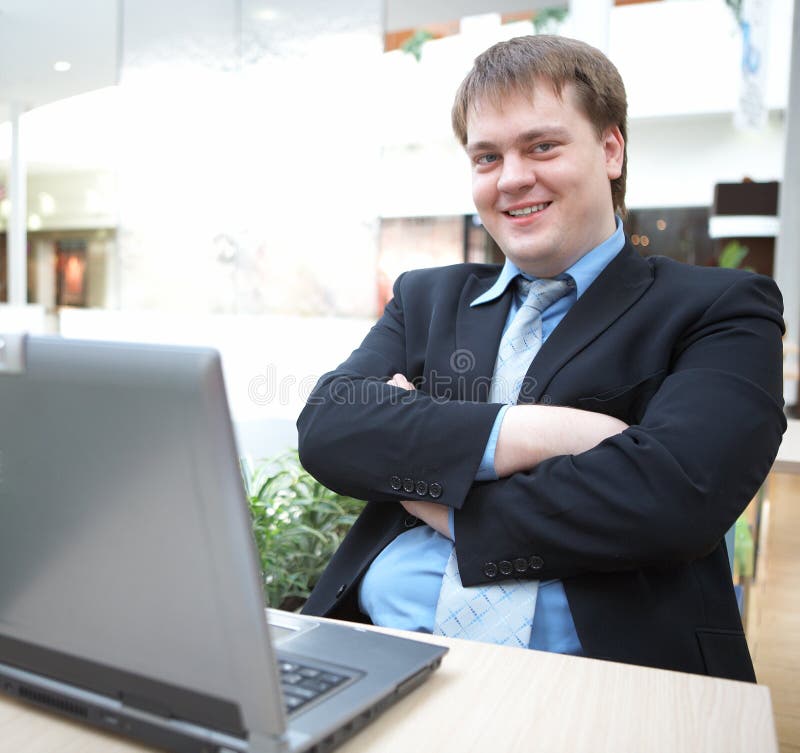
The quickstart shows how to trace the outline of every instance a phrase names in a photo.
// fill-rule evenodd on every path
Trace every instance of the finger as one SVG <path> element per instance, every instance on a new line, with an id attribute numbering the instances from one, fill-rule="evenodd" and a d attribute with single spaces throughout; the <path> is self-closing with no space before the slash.
<path id="1" fill-rule="evenodd" d="M 388 383 L 389 384 L 407 390 L 411 390 L 415 389 L 414 385 L 409 382 L 404 375 L 400 373 L 395 373 Z"/>

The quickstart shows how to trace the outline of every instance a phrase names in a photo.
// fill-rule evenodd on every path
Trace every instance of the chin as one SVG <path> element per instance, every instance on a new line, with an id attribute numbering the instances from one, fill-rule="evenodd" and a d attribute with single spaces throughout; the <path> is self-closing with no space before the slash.
<path id="1" fill-rule="evenodd" d="M 515 265 L 520 269 L 528 272 L 537 276 L 542 276 L 533 270 L 549 267 L 552 262 L 545 254 L 528 251 L 519 255 L 511 254 L 507 255 Z"/>

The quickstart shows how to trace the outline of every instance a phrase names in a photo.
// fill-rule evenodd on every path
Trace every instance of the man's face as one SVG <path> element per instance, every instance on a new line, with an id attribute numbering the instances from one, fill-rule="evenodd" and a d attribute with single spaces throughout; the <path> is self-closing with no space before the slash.
<path id="1" fill-rule="evenodd" d="M 486 101 L 478 101 L 468 117 L 466 151 L 471 161 L 473 199 L 484 226 L 508 258 L 522 270 L 538 277 L 552 277 L 565 270 L 585 254 L 613 234 L 615 226 L 610 180 L 621 176 L 624 143 L 618 127 L 608 128 L 601 138 L 592 124 L 578 108 L 572 86 L 565 86 L 560 99 L 548 83 L 536 86 L 533 98 L 510 94 L 499 108 Z"/>

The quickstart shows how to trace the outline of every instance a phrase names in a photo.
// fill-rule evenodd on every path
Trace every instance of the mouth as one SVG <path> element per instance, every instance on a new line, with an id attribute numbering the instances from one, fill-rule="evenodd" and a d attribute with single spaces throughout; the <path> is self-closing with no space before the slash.
<path id="1" fill-rule="evenodd" d="M 548 207 L 552 202 L 539 203 L 541 204 L 532 205 L 506 211 L 505 214 L 511 217 L 527 217 L 539 213 Z"/>

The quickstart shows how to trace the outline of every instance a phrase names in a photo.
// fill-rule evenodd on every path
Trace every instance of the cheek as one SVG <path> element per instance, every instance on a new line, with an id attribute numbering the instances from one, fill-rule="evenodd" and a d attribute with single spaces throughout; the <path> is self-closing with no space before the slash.
<path id="1" fill-rule="evenodd" d="M 580 186 L 586 181 L 586 175 L 587 163 L 572 162 L 565 160 L 555 160 L 546 165 L 547 170 L 541 170 L 538 178 L 540 182 L 551 187 L 556 190 L 566 191 L 571 192 L 576 186 Z"/>
<path id="2" fill-rule="evenodd" d="M 486 206 L 492 202 L 494 193 L 492 181 L 488 181 L 486 176 L 481 175 L 473 176 L 472 185 L 472 194 L 473 200 L 477 207 Z"/>

